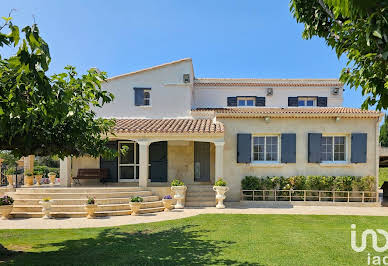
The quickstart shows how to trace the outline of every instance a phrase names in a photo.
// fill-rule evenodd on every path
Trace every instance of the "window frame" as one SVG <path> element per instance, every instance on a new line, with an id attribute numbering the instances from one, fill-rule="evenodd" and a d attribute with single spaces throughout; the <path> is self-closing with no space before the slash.
<path id="1" fill-rule="evenodd" d="M 311 96 L 301 96 L 299 97 L 299 96 L 297 97 L 298 101 L 298 107 L 317 107 L 317 97 Z M 311 101 L 311 100 L 313 101 L 313 105 L 312 106 L 308 106 L 307 103 L 307 101 Z M 299 105 L 299 101 L 304 101 L 305 105 Z"/>
<path id="2" fill-rule="evenodd" d="M 281 160 L 281 139 L 280 134 L 252 134 L 251 149 L 251 153 L 252 163 L 255 164 L 280 164 Z M 267 137 L 277 137 L 277 160 L 267 160 L 266 150 L 267 142 Z M 254 148 L 255 144 L 254 143 L 254 139 L 257 137 L 264 137 L 264 160 L 254 160 L 254 153 L 255 155 Z"/>
<path id="3" fill-rule="evenodd" d="M 139 182 L 139 176 L 137 175 L 137 171 L 140 171 L 140 158 L 138 158 L 137 153 L 138 153 L 137 149 L 137 145 L 138 143 L 134 141 L 118 141 L 118 151 L 120 152 L 121 143 L 122 144 L 126 144 L 133 145 L 133 154 L 134 152 L 133 159 L 133 163 L 121 163 L 121 156 L 119 153 L 118 160 L 118 182 Z M 134 167 L 134 178 L 132 179 L 122 179 L 120 178 L 121 174 L 121 167 Z M 136 161 L 139 159 L 139 162 Z"/>
<path id="4" fill-rule="evenodd" d="M 237 107 L 255 107 L 256 105 L 256 97 L 254 96 L 237 96 L 236 99 L 237 103 Z M 253 105 L 247 105 L 247 101 L 249 100 L 252 100 L 253 101 Z M 245 101 L 245 105 L 239 105 L 239 102 L 240 100 Z"/>
<path id="5" fill-rule="evenodd" d="M 151 89 L 144 89 L 143 92 L 143 105 L 140 106 L 147 107 L 151 106 Z M 147 92 L 149 96 L 148 97 L 147 99 L 145 96 Z M 146 104 L 146 100 L 148 100 L 148 104 Z"/>
<path id="6" fill-rule="evenodd" d="M 328 138 L 328 137 L 332 138 L 332 145 L 331 149 L 332 156 L 332 160 L 328 161 L 329 160 L 322 160 L 321 158 L 321 163 L 326 164 L 346 164 L 348 163 L 349 149 L 350 147 L 348 141 L 349 143 L 349 138 L 347 134 L 322 134 L 322 138 Z M 334 160 L 335 148 L 335 137 L 343 137 L 344 139 L 344 160 Z M 322 159 L 322 150 L 320 150 L 320 155 Z"/>

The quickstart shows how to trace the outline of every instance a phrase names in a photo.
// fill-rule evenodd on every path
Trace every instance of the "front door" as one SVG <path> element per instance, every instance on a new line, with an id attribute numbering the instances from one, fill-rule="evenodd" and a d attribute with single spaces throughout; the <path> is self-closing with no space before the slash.
<path id="1" fill-rule="evenodd" d="M 139 175 L 139 150 L 138 146 L 139 146 L 136 142 L 130 141 L 119 141 L 118 143 L 119 151 L 126 150 L 126 153 L 119 153 L 118 162 L 118 172 L 119 182 L 129 182 L 138 181 Z"/>
<path id="2" fill-rule="evenodd" d="M 210 143 L 206 142 L 194 142 L 194 181 L 202 182 L 206 182 L 210 181 Z"/>
<path id="3" fill-rule="evenodd" d="M 168 163 L 167 158 L 167 141 L 161 141 L 159 142 L 155 142 L 150 144 L 149 149 L 149 158 L 150 168 L 149 175 L 152 183 L 153 182 L 167 182 Z"/>

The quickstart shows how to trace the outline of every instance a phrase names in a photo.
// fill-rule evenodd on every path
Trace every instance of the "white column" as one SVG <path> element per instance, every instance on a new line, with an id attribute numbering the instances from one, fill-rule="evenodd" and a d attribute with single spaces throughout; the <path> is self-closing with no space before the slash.
<path id="1" fill-rule="evenodd" d="M 70 187 L 71 185 L 72 178 L 71 177 L 71 157 L 66 157 L 62 160 L 60 160 L 60 185 L 63 187 Z"/>
<path id="2" fill-rule="evenodd" d="M 24 157 L 24 170 L 26 171 L 28 170 L 33 171 L 34 169 L 34 165 L 35 155 L 30 155 L 26 157 Z"/>
<path id="3" fill-rule="evenodd" d="M 223 178 L 223 158 L 224 146 L 224 142 L 214 142 L 215 146 L 215 181 L 220 180 L 218 179 Z"/>
<path id="4" fill-rule="evenodd" d="M 148 180 L 149 176 L 149 147 L 150 141 L 142 140 L 136 142 L 139 144 L 139 187 L 147 187 Z"/>

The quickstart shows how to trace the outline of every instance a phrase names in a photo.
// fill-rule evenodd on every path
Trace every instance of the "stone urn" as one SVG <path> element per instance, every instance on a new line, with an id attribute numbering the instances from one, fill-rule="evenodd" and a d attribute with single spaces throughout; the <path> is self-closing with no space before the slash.
<path id="1" fill-rule="evenodd" d="M 42 206 L 42 211 L 44 214 L 43 219 L 50 219 L 51 217 L 51 209 L 53 201 L 51 200 L 47 200 L 49 201 L 41 200 L 43 201 L 39 201 L 39 204 L 43 205 Z"/>
<path id="2" fill-rule="evenodd" d="M 48 175 L 50 182 L 50 186 L 54 186 L 55 185 L 56 177 L 56 173 L 49 173 Z"/>
<path id="3" fill-rule="evenodd" d="M 8 219 L 13 208 L 13 205 L 1 205 L 0 208 L 1 219 L 4 220 Z"/>
<path id="4" fill-rule="evenodd" d="M 174 193 L 174 200 L 175 198 L 177 202 L 175 206 L 176 209 L 180 209 L 184 208 L 183 201 L 185 198 L 185 193 L 187 189 L 187 187 L 183 185 L 184 186 L 171 186 L 171 189 Z"/>
<path id="5" fill-rule="evenodd" d="M 13 188 L 13 175 L 8 175 L 6 176 L 8 184 L 8 188 Z"/>
<path id="6" fill-rule="evenodd" d="M 166 212 L 170 211 L 173 207 L 173 199 L 162 199 L 162 202 L 164 207 L 164 211 Z"/>
<path id="7" fill-rule="evenodd" d="M 91 219 L 95 218 L 95 213 L 98 206 L 97 204 L 85 204 L 85 206 L 84 206 L 87 213 L 86 219 L 87 217 L 87 219 Z"/>
<path id="8" fill-rule="evenodd" d="M 34 185 L 39 186 L 41 185 L 41 182 L 43 175 L 42 175 L 38 174 L 40 175 L 35 175 L 36 184 Z"/>
<path id="9" fill-rule="evenodd" d="M 33 185 L 34 180 L 34 176 L 32 175 L 24 175 L 24 178 L 25 186 L 29 186 L 28 187 Z"/>
<path id="10" fill-rule="evenodd" d="M 132 211 L 131 215 L 135 216 L 138 215 L 141 207 L 141 202 L 131 202 L 129 203 Z"/>
<path id="11" fill-rule="evenodd" d="M 221 209 L 225 208 L 225 204 L 224 206 L 223 202 L 226 197 L 225 194 L 228 190 L 229 192 L 229 187 L 223 186 L 213 186 L 213 189 L 216 193 L 216 199 L 217 203 L 216 208 Z"/>

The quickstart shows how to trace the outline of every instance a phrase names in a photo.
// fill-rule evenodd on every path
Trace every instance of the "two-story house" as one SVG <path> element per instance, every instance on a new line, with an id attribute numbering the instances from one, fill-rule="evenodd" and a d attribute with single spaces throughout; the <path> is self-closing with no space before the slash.
<path id="1" fill-rule="evenodd" d="M 189 187 L 198 184 L 213 184 L 219 177 L 225 179 L 229 187 L 228 200 L 238 201 L 240 196 L 241 180 L 246 176 L 339 175 L 378 176 L 378 139 L 381 114 L 377 112 L 343 107 L 343 84 L 336 79 L 233 79 L 199 78 L 195 77 L 191 58 L 188 58 L 109 78 L 103 86 L 116 95 L 113 102 L 96 111 L 99 116 L 118 119 L 109 146 L 116 150 L 128 146 L 128 152 L 114 159 L 94 158 L 68 158 L 61 163 L 61 184 L 70 186 L 70 176 L 75 176 L 79 168 L 109 168 L 109 182 L 152 188 L 168 187 L 172 179 L 179 178 Z"/>

